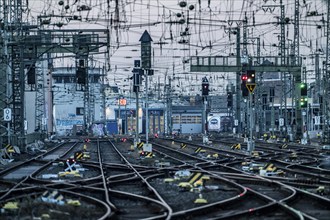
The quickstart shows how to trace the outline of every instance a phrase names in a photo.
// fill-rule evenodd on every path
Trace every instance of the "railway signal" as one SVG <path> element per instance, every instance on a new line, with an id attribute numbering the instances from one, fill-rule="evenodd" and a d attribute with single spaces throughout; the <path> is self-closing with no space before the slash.
<path id="1" fill-rule="evenodd" d="M 248 78 L 248 75 L 246 74 L 242 74 L 241 79 L 241 85 L 242 95 L 243 97 L 247 97 L 249 95 L 249 91 L 247 87 L 246 86 Z"/>
<path id="2" fill-rule="evenodd" d="M 205 76 L 202 80 L 202 96 L 208 96 L 209 94 L 209 83 L 206 77 Z"/>
<path id="3" fill-rule="evenodd" d="M 229 108 L 233 107 L 233 94 L 230 92 L 228 92 L 227 95 L 227 107 Z"/>
<path id="4" fill-rule="evenodd" d="M 87 68 L 86 70 L 85 60 L 83 59 L 79 59 L 77 63 L 77 68 L 76 73 L 77 83 L 80 84 L 86 84 Z"/>
<path id="5" fill-rule="evenodd" d="M 307 108 L 308 100 L 308 98 L 306 97 L 302 97 L 300 100 L 300 107 L 303 108 Z"/>
<path id="6" fill-rule="evenodd" d="M 139 88 L 140 88 L 142 81 L 143 70 L 141 68 L 137 68 L 135 67 L 132 72 L 133 72 L 133 92 L 139 92 Z"/>
<path id="7" fill-rule="evenodd" d="M 300 102 L 300 107 L 303 108 L 307 108 L 308 101 L 307 94 L 307 83 L 301 83 L 300 86 L 300 97 L 301 95 Z"/>
<path id="8" fill-rule="evenodd" d="M 307 96 L 307 83 L 301 83 L 300 86 L 300 93 L 302 97 L 305 96 Z"/>
<path id="9" fill-rule="evenodd" d="M 255 75 L 255 70 L 247 70 L 247 75 L 246 73 L 247 77 L 247 81 L 250 85 L 251 84 L 255 83 L 255 77 L 256 73 Z"/>

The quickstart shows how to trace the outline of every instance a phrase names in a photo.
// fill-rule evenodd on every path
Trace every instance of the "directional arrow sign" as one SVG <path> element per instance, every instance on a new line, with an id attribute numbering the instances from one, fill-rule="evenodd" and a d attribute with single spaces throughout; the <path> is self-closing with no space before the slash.
<path id="1" fill-rule="evenodd" d="M 255 89 L 256 85 L 255 83 L 250 83 L 248 84 L 247 82 L 246 86 L 250 93 L 253 93 L 254 89 Z"/>

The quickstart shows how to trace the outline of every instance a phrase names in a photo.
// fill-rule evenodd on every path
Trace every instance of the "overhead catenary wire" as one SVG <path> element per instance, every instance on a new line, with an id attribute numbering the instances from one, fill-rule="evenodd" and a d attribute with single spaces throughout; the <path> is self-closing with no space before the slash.
<path id="1" fill-rule="evenodd" d="M 280 31 L 276 25 L 278 12 L 268 13 L 263 13 L 262 6 L 266 4 L 278 4 L 280 1 L 249 0 L 205 1 L 192 0 L 187 1 L 188 5 L 194 5 L 195 9 L 189 12 L 189 43 L 179 44 L 181 38 L 180 34 L 187 24 L 177 23 L 176 14 L 184 9 L 177 4 L 181 1 L 175 0 L 164 1 L 160 0 L 127 0 L 109 1 L 110 7 L 103 7 L 108 1 L 104 0 L 92 1 L 69 1 L 70 8 L 66 10 L 53 1 L 45 0 L 36 7 L 36 1 L 30 1 L 30 15 L 35 20 L 38 13 L 46 14 L 74 15 L 78 13 L 83 17 L 82 21 L 75 23 L 81 27 L 87 25 L 91 26 L 95 25 L 107 27 L 111 30 L 111 47 L 110 55 L 111 65 L 124 66 L 132 65 L 132 59 L 138 59 L 139 55 L 131 50 L 139 50 L 139 44 L 137 40 L 143 29 L 148 29 L 154 40 L 153 48 L 155 56 L 155 65 L 162 68 L 163 64 L 173 63 L 174 58 L 177 65 L 175 70 L 177 74 L 189 70 L 188 65 L 181 62 L 192 55 L 228 55 L 235 51 L 235 39 L 225 34 L 224 29 L 229 25 L 224 21 L 233 20 L 240 20 L 246 11 L 247 13 L 249 33 L 256 37 L 260 37 L 264 44 L 262 54 L 276 54 L 277 48 L 271 45 L 278 44 L 277 38 L 271 33 Z M 300 42 L 302 46 L 316 45 L 316 40 L 320 48 L 324 48 L 325 29 L 320 17 L 316 16 L 310 16 L 311 12 L 316 11 L 319 16 L 326 12 L 325 1 L 306 1 L 301 3 L 301 27 Z M 285 1 L 286 17 L 293 19 L 292 9 L 294 1 Z M 91 10 L 77 12 L 77 6 L 84 4 L 90 6 Z M 290 38 L 293 25 L 288 23 L 286 37 Z M 174 49 L 182 49 L 170 53 L 166 47 L 170 46 Z M 133 52 L 131 56 L 120 55 L 122 53 L 130 53 Z M 314 31 L 317 26 L 321 25 L 321 29 Z M 105 18 L 106 13 L 110 18 Z M 74 22 L 69 21 L 68 25 Z M 131 42 L 135 40 L 136 44 Z M 125 49 L 131 47 L 129 50 Z"/>

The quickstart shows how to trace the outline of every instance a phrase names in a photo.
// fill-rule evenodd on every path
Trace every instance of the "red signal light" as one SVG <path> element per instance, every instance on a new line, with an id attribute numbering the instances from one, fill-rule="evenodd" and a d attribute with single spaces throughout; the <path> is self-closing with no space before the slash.
<path id="1" fill-rule="evenodd" d="M 241 80 L 246 81 L 248 80 L 248 76 L 246 75 L 242 75 L 241 78 Z"/>

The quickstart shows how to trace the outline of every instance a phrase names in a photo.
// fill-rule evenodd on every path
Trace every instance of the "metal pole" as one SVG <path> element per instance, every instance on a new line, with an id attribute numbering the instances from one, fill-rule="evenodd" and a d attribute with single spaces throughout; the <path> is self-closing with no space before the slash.
<path id="1" fill-rule="evenodd" d="M 118 129 L 118 134 L 121 135 L 122 126 L 121 121 L 121 96 L 119 96 L 118 105 L 118 125 L 119 131 Z"/>
<path id="2" fill-rule="evenodd" d="M 148 139 L 149 131 L 148 133 L 149 127 L 149 122 L 148 107 L 148 73 L 149 75 L 148 71 L 150 70 L 145 70 L 145 75 L 146 79 L 145 77 L 146 94 L 146 104 L 145 108 L 146 116 L 145 115 L 146 119 L 146 144 L 148 147 Z"/>
<path id="3" fill-rule="evenodd" d="M 203 110 L 204 119 L 203 123 L 204 133 L 203 143 L 208 143 L 207 131 L 206 127 L 207 119 L 207 96 L 205 96 L 204 101 L 204 112 Z"/>
<path id="4" fill-rule="evenodd" d="M 9 58 L 8 45 L 9 41 L 8 30 L 8 8 L 5 0 L 3 0 L 3 11 L 4 15 L 3 42 L 3 51 L 5 60 L 6 68 L 5 66 L 6 76 L 6 97 L 5 99 L 8 104 L 9 102 L 9 98 L 11 95 L 11 85 L 10 87 L 11 72 L 9 62 Z M 11 136 L 10 129 L 10 123 L 12 122 L 8 122 L 7 126 L 8 144 L 11 144 L 10 139 L 10 134 Z M 8 106 L 7 106 L 5 107 L 10 107 Z"/>
<path id="5" fill-rule="evenodd" d="M 243 100 L 242 97 L 240 88 L 239 84 L 240 86 L 241 77 L 240 79 L 241 72 L 236 72 L 236 113 L 235 117 L 238 122 L 239 122 L 237 128 L 237 134 L 241 134 L 242 132 L 242 125 L 241 108 L 241 100 Z M 236 36 L 236 64 L 237 66 L 241 66 L 241 59 L 240 40 L 240 28 L 237 28 L 236 31 L 237 31 Z"/>
<path id="6" fill-rule="evenodd" d="M 129 133 L 127 131 L 127 124 L 128 126 L 127 119 L 127 103 L 126 101 L 125 108 L 125 134 Z"/>
<path id="7" fill-rule="evenodd" d="M 274 97 L 272 98 L 271 113 L 271 131 L 272 129 L 271 134 L 272 138 L 274 136 L 275 124 L 275 117 L 274 113 L 275 115 L 274 108 Z"/>
<path id="8" fill-rule="evenodd" d="M 205 138 L 206 131 L 204 130 L 206 130 L 205 127 L 205 120 L 206 122 L 205 118 L 207 117 L 205 117 L 206 113 L 205 115 L 206 111 L 206 98 L 204 95 L 203 100 L 203 105 L 202 120 L 202 132 Z"/>
<path id="9" fill-rule="evenodd" d="M 49 73 L 48 75 L 49 79 L 48 93 L 48 117 L 47 115 L 48 121 L 47 125 L 48 123 L 47 131 L 50 136 L 54 133 L 54 114 L 53 116 L 54 108 L 54 102 L 53 100 L 54 96 L 53 91 L 52 76 L 53 66 L 51 55 L 50 53 L 47 53 L 47 58 L 48 62 L 47 65 Z"/>
<path id="10" fill-rule="evenodd" d="M 252 113 L 253 115 L 252 106 L 252 93 L 250 93 L 249 96 L 249 133 L 250 141 L 252 141 L 253 135 L 253 120 Z"/>
<path id="11" fill-rule="evenodd" d="M 10 134 L 11 136 L 10 129 L 10 122 L 8 122 L 7 125 L 8 139 L 7 138 L 8 144 L 12 143 L 10 141 Z"/>
<path id="12" fill-rule="evenodd" d="M 136 141 L 135 146 L 136 146 L 139 141 L 139 98 L 138 89 L 137 87 L 136 94 L 136 138 L 135 143 Z"/>
<path id="13" fill-rule="evenodd" d="M 254 122 L 253 117 L 254 119 L 253 115 L 252 102 L 252 92 L 250 92 L 249 95 L 249 110 L 248 108 L 249 114 L 249 135 L 248 148 L 248 152 L 251 153 L 252 153 L 253 150 L 254 152 L 254 144 L 253 137 L 253 133 L 254 125 L 253 127 Z"/>

